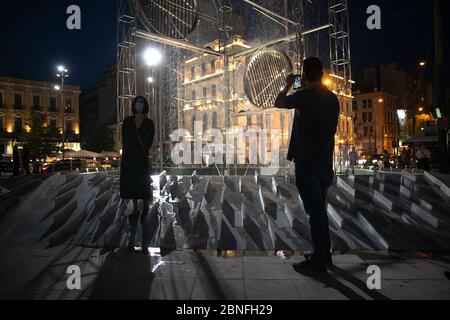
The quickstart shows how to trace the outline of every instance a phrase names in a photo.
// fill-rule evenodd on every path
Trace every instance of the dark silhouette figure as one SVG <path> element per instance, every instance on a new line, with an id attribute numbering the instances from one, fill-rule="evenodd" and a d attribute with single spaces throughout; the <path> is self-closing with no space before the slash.
<path id="1" fill-rule="evenodd" d="M 384 168 L 389 169 L 391 167 L 390 160 L 390 155 L 388 151 L 386 150 L 383 151 L 383 156 Z"/>
<path id="2" fill-rule="evenodd" d="M 20 155 L 19 150 L 17 145 L 16 144 L 13 148 L 13 176 L 19 176 L 20 166 Z"/>
<path id="3" fill-rule="evenodd" d="M 149 210 L 149 205 L 152 199 L 149 152 L 153 145 L 155 130 L 154 122 L 147 117 L 149 110 L 149 105 L 147 101 L 144 97 L 140 96 L 133 101 L 132 106 L 133 116 L 125 118 L 122 129 L 123 155 L 121 164 L 120 187 L 121 199 L 133 199 L 134 209 L 132 214 L 129 218 L 129 223 L 131 227 L 131 234 L 129 244 L 131 251 L 134 247 L 134 240 L 139 219 L 139 215 L 138 200 L 143 200 L 144 203 L 142 215 L 143 222 Z M 143 250 L 149 246 L 143 243 Z"/>
<path id="4" fill-rule="evenodd" d="M 28 175 L 30 174 L 30 151 L 28 145 L 24 145 L 22 152 L 22 163 L 25 174 Z"/>
<path id="5" fill-rule="evenodd" d="M 305 270 L 325 272 L 331 262 L 331 244 L 328 219 L 326 207 L 327 192 L 332 183 L 334 175 L 333 168 L 333 154 L 340 107 L 338 98 L 322 84 L 323 68 L 321 61 L 317 58 L 310 58 L 305 60 L 302 72 L 303 88 L 288 96 L 288 92 L 293 86 L 294 76 L 290 75 L 286 80 L 286 86 L 276 99 L 275 108 L 296 109 L 291 141 L 288 156 L 288 160 L 294 161 L 296 165 L 296 183 L 306 211 L 310 220 L 311 234 L 314 250 L 311 254 L 306 255 L 307 260 L 303 263 L 293 267 Z"/>
<path id="6" fill-rule="evenodd" d="M 430 161 L 432 157 L 431 151 L 424 145 L 422 143 L 416 153 L 417 163 L 417 168 L 420 170 L 429 171 L 430 169 Z"/>

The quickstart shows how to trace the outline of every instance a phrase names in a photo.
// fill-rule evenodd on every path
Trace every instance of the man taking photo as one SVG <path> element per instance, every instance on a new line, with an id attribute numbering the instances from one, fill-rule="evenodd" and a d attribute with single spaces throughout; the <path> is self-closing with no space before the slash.
<path id="1" fill-rule="evenodd" d="M 309 217 L 313 248 L 313 252 L 305 255 L 306 261 L 302 263 L 294 265 L 294 270 L 303 271 L 326 272 L 327 266 L 332 265 L 330 232 L 326 206 L 327 192 L 333 181 L 334 176 L 333 167 L 333 153 L 340 108 L 338 98 L 322 84 L 323 68 L 321 61 L 314 57 L 305 59 L 302 72 L 302 88 L 291 95 L 287 95 L 294 83 L 294 75 L 289 75 L 286 80 L 286 86 L 276 99 L 275 107 L 285 109 L 295 109 L 296 112 L 288 156 L 288 160 L 296 162 L 296 183 L 306 211 Z"/>

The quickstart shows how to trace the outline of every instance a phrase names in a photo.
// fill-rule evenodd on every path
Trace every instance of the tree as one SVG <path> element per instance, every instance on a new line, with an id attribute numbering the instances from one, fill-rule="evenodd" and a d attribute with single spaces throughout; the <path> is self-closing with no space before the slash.
<path id="1" fill-rule="evenodd" d="M 31 118 L 28 123 L 29 128 L 29 132 L 20 134 L 19 141 L 27 144 L 30 154 L 31 159 L 44 159 L 52 154 L 52 152 L 56 151 L 56 143 L 52 142 L 48 139 L 49 137 L 49 129 L 43 127 L 43 118 L 41 114 L 37 112 L 33 111 L 31 115 Z"/>

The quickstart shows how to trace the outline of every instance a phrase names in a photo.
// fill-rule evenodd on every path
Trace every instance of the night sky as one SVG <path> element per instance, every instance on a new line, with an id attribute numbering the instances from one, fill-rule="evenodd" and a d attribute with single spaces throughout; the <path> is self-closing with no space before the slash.
<path id="1" fill-rule="evenodd" d="M 22 1 L 0 1 L 0 24 L 2 48 L 0 52 L 0 76 L 13 76 L 38 80 L 55 81 L 55 65 L 64 64 L 71 69 L 70 83 L 86 88 L 94 83 L 105 67 L 115 61 L 116 51 L 116 0 L 41 0 L 37 1 L 26 0 Z M 418 61 L 424 59 L 431 61 L 433 55 L 432 0 L 415 0 L 411 1 L 401 0 L 350 0 L 350 12 L 352 61 L 354 69 L 397 61 L 413 71 Z M 66 27 L 66 8 L 73 4 L 80 5 L 82 12 L 82 31 L 69 31 Z M 371 31 L 366 28 L 367 7 L 373 4 L 379 5 L 382 10 L 382 31 Z"/>

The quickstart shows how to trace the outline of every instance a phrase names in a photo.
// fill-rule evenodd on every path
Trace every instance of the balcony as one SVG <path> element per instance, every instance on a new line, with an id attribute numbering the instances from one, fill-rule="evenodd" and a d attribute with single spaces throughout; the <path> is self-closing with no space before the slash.
<path id="1" fill-rule="evenodd" d="M 68 109 L 66 108 L 64 112 L 67 114 L 74 114 L 75 112 L 75 110 L 73 109 Z"/>
<path id="2" fill-rule="evenodd" d="M 24 111 L 25 110 L 25 106 L 23 105 L 15 105 L 14 108 L 14 110 Z"/>
<path id="3" fill-rule="evenodd" d="M 48 112 L 51 113 L 59 113 L 59 108 L 53 107 L 49 107 Z"/>

